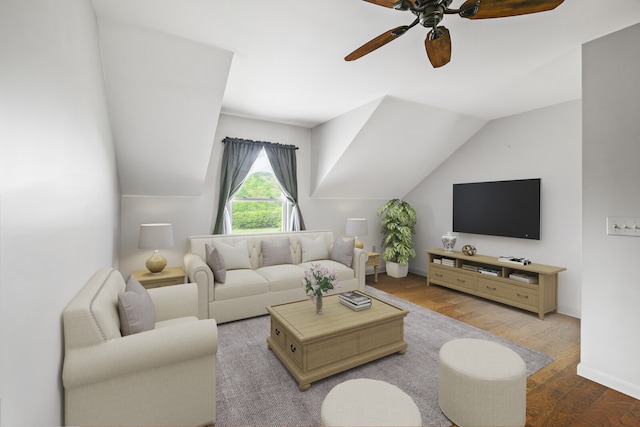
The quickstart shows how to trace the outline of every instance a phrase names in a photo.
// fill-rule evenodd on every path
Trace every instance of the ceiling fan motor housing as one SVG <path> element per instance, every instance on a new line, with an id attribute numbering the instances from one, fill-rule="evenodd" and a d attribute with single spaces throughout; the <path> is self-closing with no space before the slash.
<path id="1" fill-rule="evenodd" d="M 412 12 L 418 16 L 420 24 L 424 27 L 431 28 L 435 28 L 443 19 L 445 12 L 452 0 L 416 0 Z"/>

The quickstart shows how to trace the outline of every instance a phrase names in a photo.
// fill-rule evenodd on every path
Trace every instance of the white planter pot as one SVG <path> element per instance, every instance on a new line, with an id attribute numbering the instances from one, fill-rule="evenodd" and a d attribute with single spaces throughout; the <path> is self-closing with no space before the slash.
<path id="1" fill-rule="evenodd" d="M 398 263 L 387 261 L 386 264 L 386 274 L 391 277 L 398 278 L 402 278 L 408 276 L 408 264 L 403 265 Z"/>

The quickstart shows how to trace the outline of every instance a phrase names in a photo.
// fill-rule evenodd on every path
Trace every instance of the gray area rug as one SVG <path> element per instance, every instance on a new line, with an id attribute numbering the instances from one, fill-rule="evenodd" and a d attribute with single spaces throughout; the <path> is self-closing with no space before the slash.
<path id="1" fill-rule="evenodd" d="M 498 342 L 512 349 L 522 357 L 527 367 L 527 375 L 531 375 L 552 361 L 551 357 L 527 348 L 368 286 L 366 292 L 408 310 L 409 314 L 405 319 L 405 340 L 408 344 L 407 352 L 403 355 L 394 354 L 314 383 L 308 391 L 300 392 L 296 381 L 271 351 L 267 347 L 266 340 L 270 330 L 270 316 L 265 316 L 218 325 L 219 347 L 217 355 L 217 417 L 216 426 L 319 426 L 321 405 L 325 396 L 336 385 L 349 379 L 366 378 L 382 380 L 395 385 L 411 396 L 421 411 L 424 426 L 452 426 L 450 422 L 440 410 L 437 400 L 438 353 L 443 343 L 456 338 L 477 338 Z M 309 309 L 314 310 L 313 305 L 309 302 Z"/>

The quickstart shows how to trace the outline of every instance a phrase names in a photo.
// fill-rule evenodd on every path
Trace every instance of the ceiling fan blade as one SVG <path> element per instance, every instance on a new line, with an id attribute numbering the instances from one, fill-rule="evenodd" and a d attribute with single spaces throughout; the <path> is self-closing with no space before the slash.
<path id="1" fill-rule="evenodd" d="M 428 57 L 433 67 L 436 68 L 446 65 L 451 59 L 451 40 L 449 30 L 443 26 L 440 26 L 429 31 L 425 40 L 425 46 Z"/>
<path id="2" fill-rule="evenodd" d="M 402 10 L 408 10 L 409 6 L 413 5 L 413 0 L 364 0 L 364 1 L 385 7 L 397 9 Z"/>
<path id="3" fill-rule="evenodd" d="M 352 61 L 360 58 L 394 40 L 408 31 L 414 24 L 407 26 L 400 26 L 386 32 L 366 43 L 345 57 L 345 61 Z"/>
<path id="4" fill-rule="evenodd" d="M 467 0 L 460 8 L 461 11 L 472 10 L 476 4 L 478 9 L 474 15 L 461 13 L 460 16 L 470 19 L 480 19 L 506 17 L 542 12 L 551 10 L 562 4 L 564 0 Z"/>

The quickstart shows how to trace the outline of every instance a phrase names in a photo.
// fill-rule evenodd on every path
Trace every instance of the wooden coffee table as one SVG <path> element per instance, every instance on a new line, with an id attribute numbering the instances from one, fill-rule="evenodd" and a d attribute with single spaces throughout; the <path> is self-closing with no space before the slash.
<path id="1" fill-rule="evenodd" d="M 409 312 L 362 292 L 357 291 L 372 298 L 372 305 L 370 309 L 355 311 L 340 304 L 337 294 L 323 297 L 323 314 L 316 314 L 315 305 L 308 300 L 267 307 L 271 320 L 271 333 L 267 340 L 268 347 L 285 366 L 298 382 L 300 391 L 308 390 L 312 382 L 394 353 L 404 354 L 408 345 L 404 340 L 404 318 Z"/>

